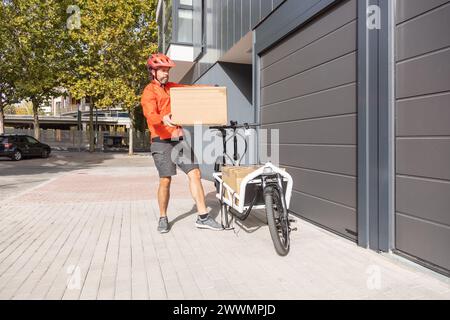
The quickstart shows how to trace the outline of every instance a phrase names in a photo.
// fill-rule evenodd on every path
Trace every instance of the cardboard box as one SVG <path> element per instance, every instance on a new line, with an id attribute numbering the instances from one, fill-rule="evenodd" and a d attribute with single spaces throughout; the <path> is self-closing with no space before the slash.
<path id="1" fill-rule="evenodd" d="M 222 178 L 224 182 L 229 186 L 238 194 L 240 193 L 240 185 L 243 179 L 249 174 L 258 169 L 262 167 L 261 165 L 255 165 L 251 166 L 228 166 L 222 167 Z M 226 198 L 228 193 L 225 193 Z"/>
<path id="2" fill-rule="evenodd" d="M 182 125 L 193 125 L 197 124 L 210 125 L 228 125 L 227 110 L 227 92 L 226 87 L 177 87 L 170 89 L 172 121 L 177 124 Z"/>

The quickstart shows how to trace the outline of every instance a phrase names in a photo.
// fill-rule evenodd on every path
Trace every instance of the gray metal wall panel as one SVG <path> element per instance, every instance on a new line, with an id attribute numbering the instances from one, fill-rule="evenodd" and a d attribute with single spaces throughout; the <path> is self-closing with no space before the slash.
<path id="1" fill-rule="evenodd" d="M 217 40 L 216 47 L 211 49 L 216 49 L 218 53 L 219 54 L 220 54 L 222 47 L 222 36 L 223 32 L 222 31 L 223 27 L 222 16 L 222 1 L 224 0 L 219 0 L 217 1 L 212 1 L 215 3 L 216 17 L 217 18 L 216 29 Z"/>
<path id="2" fill-rule="evenodd" d="M 277 8 L 283 1 L 286 1 L 284 0 L 273 0 L 273 10 Z"/>
<path id="3" fill-rule="evenodd" d="M 228 12 L 227 1 L 229 0 L 221 0 L 221 42 L 220 51 L 224 53 L 227 49 L 228 35 L 227 29 L 228 31 Z"/>
<path id="4" fill-rule="evenodd" d="M 429 1 L 413 0 L 397 0 L 396 20 L 398 24 L 396 28 L 396 136 L 396 241 L 395 245 L 397 250 L 443 269 L 449 274 L 450 264 L 450 106 L 450 36 L 450 1 L 434 0 Z"/>
<path id="5" fill-rule="evenodd" d="M 260 11 L 261 13 L 260 20 L 264 19 L 272 10 L 272 0 L 260 0 L 260 7 L 261 5 Z"/>
<path id="6" fill-rule="evenodd" d="M 314 170 L 345 175 L 356 177 L 356 146 L 331 146 L 283 145 L 279 145 L 280 155 L 280 165 L 285 165 L 290 167 L 294 167 Z"/>
<path id="7" fill-rule="evenodd" d="M 397 27 L 396 40 L 396 47 L 397 61 L 406 59 L 450 46 L 450 19 L 447 18 L 450 16 L 450 2 L 447 5 L 439 7 L 433 11 L 401 25 Z M 420 38 L 420 42 L 416 40 Z M 447 32 L 442 31 L 447 30 Z"/>
<path id="8" fill-rule="evenodd" d="M 410 217 L 397 213 L 396 216 L 396 243 L 398 248 L 407 253 L 418 258 L 432 263 L 448 270 L 450 270 L 450 252 L 449 248 L 450 240 L 450 227 L 428 222 L 418 219 Z"/>
<path id="9" fill-rule="evenodd" d="M 214 38 L 211 41 L 211 46 L 206 50 L 210 51 L 211 49 L 218 48 L 219 42 L 220 29 L 220 25 L 219 20 L 220 14 L 218 14 L 218 10 L 220 2 L 214 0 L 210 0 L 208 3 L 210 6 L 212 12 L 211 21 L 212 19 L 211 25 L 212 23 L 212 29 L 211 31 L 208 27 L 206 36 L 208 42 L 210 38 Z"/>
<path id="10" fill-rule="evenodd" d="M 436 95 L 416 98 L 404 100 L 397 102 L 396 115 L 396 132 L 397 136 L 450 136 L 450 93 L 445 93 Z"/>
<path id="11" fill-rule="evenodd" d="M 242 4 L 241 0 L 234 0 L 234 15 L 233 13 L 234 19 L 234 34 L 233 43 L 237 43 L 242 37 L 243 36 L 242 31 Z"/>
<path id="12" fill-rule="evenodd" d="M 356 100 L 356 84 L 352 84 L 342 86 L 328 90 L 275 104 L 261 108 L 261 121 L 267 124 L 287 121 L 291 121 L 337 115 L 342 114 L 356 113 L 356 109 L 357 105 Z"/>
<path id="13" fill-rule="evenodd" d="M 260 0 L 247 0 L 251 2 L 251 27 L 255 26 L 260 20 L 261 14 L 260 16 L 261 4 L 261 0 Z M 263 1 L 265 0 L 262 0 Z"/>
<path id="14" fill-rule="evenodd" d="M 413 18 L 424 13 L 442 5 L 450 1 L 448 0 L 425 0 L 427 1 L 421 0 L 397 0 L 397 6 L 396 23 L 400 23 Z"/>
<path id="15" fill-rule="evenodd" d="M 251 31 L 251 4 L 249 0 L 242 0 L 242 36 L 246 34 L 250 29 Z"/>
<path id="16" fill-rule="evenodd" d="M 193 67 L 193 83 L 207 71 L 207 70 L 224 56 L 226 52 L 242 39 L 248 32 L 252 30 L 252 26 L 258 24 L 262 18 L 260 13 L 261 9 L 261 0 L 205 0 L 205 9 L 209 14 L 206 32 L 206 39 L 207 47 L 204 53 Z M 264 0 L 263 6 L 266 13 L 269 14 L 277 7 L 273 7 L 272 0 Z M 195 25 L 199 26 L 199 20 L 198 5 L 194 7 Z M 197 31 L 196 36 L 196 43 L 195 48 L 197 53 L 199 46 L 199 39 Z M 277 5 L 287 0 L 278 0 Z M 252 17 L 252 8 L 254 11 Z M 197 3 L 201 0 L 196 0 Z"/>
<path id="17" fill-rule="evenodd" d="M 227 36 L 227 42 L 226 51 L 227 51 L 231 48 L 234 43 L 234 31 L 235 25 L 234 18 L 235 20 L 234 7 L 234 0 L 227 0 L 227 28 L 226 32 Z"/>
<path id="18" fill-rule="evenodd" d="M 356 50 L 356 22 L 354 21 L 309 45 L 284 58 L 281 58 L 276 62 L 265 69 L 261 73 L 261 85 L 264 87 L 304 71 L 352 52 Z M 292 45 L 298 45 L 293 42 Z"/>
<path id="19" fill-rule="evenodd" d="M 397 138 L 396 159 L 397 174 L 416 176 L 450 180 L 450 139 L 446 138 L 423 138 Z"/>
<path id="20" fill-rule="evenodd" d="M 420 218 L 431 222 L 445 225 L 450 227 L 450 183 L 443 181 L 403 176 L 398 176 L 396 180 L 397 211 L 402 213 Z"/>
<path id="21" fill-rule="evenodd" d="M 356 15 L 356 0 L 352 0 L 325 13 L 323 18 L 315 22 L 304 27 L 302 32 L 294 34 L 290 37 L 282 41 L 269 51 L 264 54 L 261 59 L 261 67 L 264 69 L 282 58 L 287 56 L 295 51 L 304 47 L 316 40 L 330 33 L 355 19 Z M 295 46 L 291 45 L 295 42 Z"/>
<path id="22" fill-rule="evenodd" d="M 292 177 L 294 182 L 293 189 L 300 192 L 308 194 L 320 194 L 324 199 L 351 207 L 356 209 L 356 178 L 348 176 L 327 173 L 295 168 L 287 168 Z"/>
<path id="23" fill-rule="evenodd" d="M 261 105 L 263 106 L 309 94 L 325 90 L 345 84 L 348 84 L 356 80 L 356 54 L 352 53 L 345 56 L 324 64 L 295 76 L 272 85 L 262 88 L 261 92 L 262 96 L 262 101 Z"/>
<path id="24" fill-rule="evenodd" d="M 260 55 L 265 51 L 267 51 L 275 46 L 277 41 L 293 34 L 301 25 L 306 24 L 314 17 L 316 17 L 336 5 L 339 5 L 347 0 L 304 0 L 300 1 L 294 0 L 289 0 L 284 3 L 261 23 L 256 30 L 255 52 Z"/>
<path id="25" fill-rule="evenodd" d="M 420 58 L 397 64 L 397 71 L 396 86 L 397 90 L 396 94 L 397 98 L 402 98 L 442 92 L 450 90 L 450 48 L 444 50 L 420 57 Z"/>
<path id="26" fill-rule="evenodd" d="M 263 125 L 261 128 L 271 130 L 279 130 L 279 138 L 280 144 L 328 144 L 351 145 L 356 145 L 356 117 L 355 113 L 350 115 L 340 116 L 317 119 L 296 121 L 292 122 L 268 125 Z"/>
<path id="27" fill-rule="evenodd" d="M 353 240 L 356 240 L 356 212 L 354 209 L 322 199 L 293 191 L 293 198 L 291 204 L 291 210 L 292 210 L 301 214 L 301 216 L 341 234 Z"/>
<path id="28" fill-rule="evenodd" d="M 193 40 L 194 56 L 194 61 L 202 52 L 202 46 L 203 42 L 202 35 L 202 0 L 193 0 L 193 24 L 192 28 L 193 36 L 192 42 Z"/>
<path id="29" fill-rule="evenodd" d="M 296 181 L 293 195 L 291 210 L 300 215 L 352 239 L 356 239 L 356 176 L 357 144 L 356 81 L 356 15 L 356 0 L 350 0 L 330 9 L 261 55 L 261 121 L 263 129 L 279 129 L 279 161 L 281 166 L 285 165 Z M 313 1 L 305 1 L 298 5 L 314 5 Z"/>

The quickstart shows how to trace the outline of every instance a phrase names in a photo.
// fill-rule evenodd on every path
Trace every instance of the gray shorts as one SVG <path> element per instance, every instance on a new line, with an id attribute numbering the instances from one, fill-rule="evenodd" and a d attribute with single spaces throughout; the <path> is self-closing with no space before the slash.
<path id="1" fill-rule="evenodd" d="M 186 174 L 192 170 L 199 168 L 198 162 L 192 149 L 183 139 L 182 141 L 160 142 L 161 141 L 152 142 L 151 147 L 151 153 L 153 157 L 155 165 L 158 171 L 160 177 L 168 177 L 175 176 L 177 172 L 176 168 L 177 166 Z"/>

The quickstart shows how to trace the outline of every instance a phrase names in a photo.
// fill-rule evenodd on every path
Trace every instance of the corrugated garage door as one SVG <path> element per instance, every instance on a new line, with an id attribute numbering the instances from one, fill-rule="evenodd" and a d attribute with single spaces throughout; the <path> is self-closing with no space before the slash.
<path id="1" fill-rule="evenodd" d="M 402 252 L 438 266 L 448 271 L 450 267 L 450 32 L 450 1 L 397 0 L 396 29 L 396 178 L 396 248 Z"/>
<path id="2" fill-rule="evenodd" d="M 291 202 L 291 210 L 301 216 L 354 240 L 357 236 L 356 196 L 357 192 L 357 95 L 356 91 L 357 31 L 357 1 L 353 0 L 345 2 L 323 14 L 266 52 L 261 57 L 261 121 L 263 129 L 280 129 L 280 163 L 294 178 L 294 190 Z"/>

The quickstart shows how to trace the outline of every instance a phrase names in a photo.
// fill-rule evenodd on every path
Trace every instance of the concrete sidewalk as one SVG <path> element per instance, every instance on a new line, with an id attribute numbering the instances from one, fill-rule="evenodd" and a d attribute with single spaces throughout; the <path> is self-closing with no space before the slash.
<path id="1" fill-rule="evenodd" d="M 450 299 L 450 285 L 448 279 L 399 260 L 358 247 L 353 243 L 301 220 L 297 219 L 298 231 L 292 234 L 291 253 L 282 259 L 275 253 L 267 225 L 253 215 L 233 231 L 216 232 L 196 229 L 194 225 L 196 209 L 188 191 L 187 177 L 181 173 L 173 179 L 169 216 L 172 228 L 168 234 L 161 235 L 156 232 L 158 213 L 156 194 L 158 179 L 156 170 L 149 156 L 105 155 L 70 155 L 78 160 L 77 165 L 57 172 L 44 182 L 18 194 L 9 194 L 0 201 L 0 299 Z M 218 210 L 212 183 L 204 181 L 208 205 L 217 216 Z M 3 166 L 8 166 L 9 179 L 14 176 L 13 162 L 0 163 L 0 177 L 5 172 Z M 43 160 L 28 160 L 29 166 L 41 166 Z"/>

